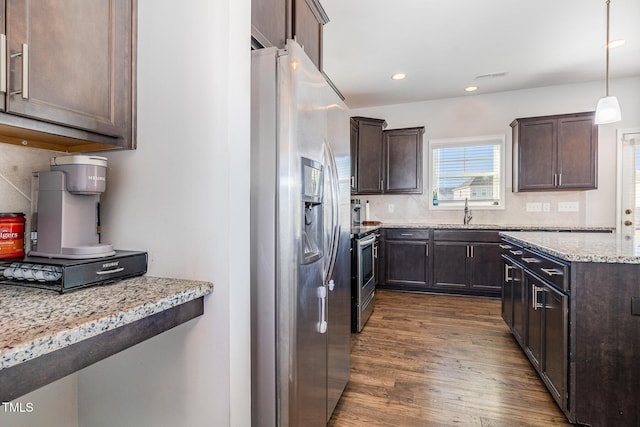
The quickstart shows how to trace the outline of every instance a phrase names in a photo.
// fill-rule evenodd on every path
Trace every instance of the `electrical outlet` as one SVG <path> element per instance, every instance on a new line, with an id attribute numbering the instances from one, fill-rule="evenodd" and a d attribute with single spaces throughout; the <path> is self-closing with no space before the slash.
<path id="1" fill-rule="evenodd" d="M 559 202 L 558 205 L 558 211 L 561 212 L 578 212 L 579 210 L 579 202 Z"/>
<path id="2" fill-rule="evenodd" d="M 536 203 L 526 203 L 526 211 L 529 212 L 541 212 L 542 210 L 542 204 L 538 202 L 534 202 Z"/>
<path id="3" fill-rule="evenodd" d="M 550 212 L 550 203 L 543 203 L 543 212 Z"/>
<path id="4" fill-rule="evenodd" d="M 389 213 L 393 213 L 394 211 L 394 205 L 392 204 L 388 204 L 388 211 Z"/>

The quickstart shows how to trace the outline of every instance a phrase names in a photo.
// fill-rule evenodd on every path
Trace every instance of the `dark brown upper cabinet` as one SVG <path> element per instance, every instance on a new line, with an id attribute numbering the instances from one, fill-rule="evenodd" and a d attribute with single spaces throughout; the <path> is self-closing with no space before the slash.
<path id="1" fill-rule="evenodd" d="M 137 0 L 109 0 L 94 2 L 63 0 L 51 2 L 16 0 L 5 0 L 0 5 L 0 10 L 6 12 L 2 24 L 5 28 L 2 46 L 6 48 L 6 68 L 0 81 L 6 86 L 0 114 L 0 138 L 6 142 L 70 152 L 100 150 L 115 148 L 135 148 L 136 79 L 135 75 Z"/>
<path id="2" fill-rule="evenodd" d="M 383 132 L 387 124 L 385 120 L 372 118 L 360 117 L 351 117 L 351 190 L 353 194 L 382 194 L 384 190 L 383 157 L 384 152 L 383 145 Z"/>
<path id="3" fill-rule="evenodd" d="M 513 191 L 585 190 L 597 188 L 597 159 L 598 135 L 593 112 L 516 119 L 511 124 L 513 135 Z"/>
<path id="4" fill-rule="evenodd" d="M 423 192 L 422 167 L 422 152 L 424 127 L 409 128 L 388 130 L 384 131 L 383 145 L 384 147 L 384 193 L 389 194 L 420 194 Z"/>
<path id="5" fill-rule="evenodd" d="M 255 48 L 272 47 L 284 48 L 287 39 L 293 39 L 304 48 L 305 52 L 311 59 L 320 71 L 322 68 L 322 28 L 329 20 L 323 8 L 318 0 L 252 0 L 252 46 Z"/>

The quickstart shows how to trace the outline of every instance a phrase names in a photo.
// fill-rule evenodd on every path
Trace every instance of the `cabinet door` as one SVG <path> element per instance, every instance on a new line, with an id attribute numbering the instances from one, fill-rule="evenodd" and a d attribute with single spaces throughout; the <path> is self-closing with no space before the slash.
<path id="1" fill-rule="evenodd" d="M 588 116 L 567 118 L 558 120 L 558 176 L 557 183 L 559 189 L 597 189 L 597 127 L 594 123 L 593 116 Z"/>
<path id="2" fill-rule="evenodd" d="M 90 1 L 75 0 L 41 1 L 7 0 L 7 25 L 9 64 L 9 78 L 8 91 L 15 94 L 7 96 L 7 112 L 114 137 L 127 137 L 131 134 L 132 100 L 132 80 L 131 66 L 133 58 L 132 45 L 132 4 L 130 0 Z M 28 65 L 28 74 L 23 79 L 23 69 Z"/>
<path id="3" fill-rule="evenodd" d="M 310 0 L 293 0 L 294 11 L 293 16 L 293 38 L 304 48 L 305 52 L 316 66 L 318 70 L 322 70 L 322 31 L 324 22 L 322 20 L 320 12 L 318 9 L 318 3 Z"/>
<path id="4" fill-rule="evenodd" d="M 5 4 L 6 4 L 5 0 L 0 0 L 0 34 L 6 35 L 6 15 L 5 13 L 6 9 Z M 0 111 L 5 111 L 6 107 L 6 98 L 4 93 L 0 93 Z"/>
<path id="5" fill-rule="evenodd" d="M 513 328 L 513 303 L 514 305 L 513 296 L 513 271 L 517 268 L 512 261 L 503 258 L 504 275 L 502 283 L 501 306 L 501 315 L 506 324 L 507 324 L 512 331 Z"/>
<path id="6" fill-rule="evenodd" d="M 253 42 L 255 48 L 269 47 L 273 46 L 284 49 L 288 31 L 287 24 L 287 6 L 288 0 L 261 0 L 251 2 L 251 19 L 252 27 L 251 31 Z"/>
<path id="7" fill-rule="evenodd" d="M 516 151 L 518 167 L 517 176 L 517 189 L 521 191 L 528 190 L 539 190 L 554 189 L 556 180 L 556 141 L 555 143 L 557 121 L 553 119 L 525 121 L 517 125 L 517 140 L 518 147 Z"/>
<path id="8" fill-rule="evenodd" d="M 351 169 L 350 190 L 352 194 L 357 194 L 357 189 L 358 179 L 357 181 L 358 173 L 358 123 L 352 119 L 350 122 L 350 157 Z"/>
<path id="9" fill-rule="evenodd" d="M 524 273 L 524 269 L 516 264 L 516 268 L 511 273 L 513 300 L 513 310 L 512 331 L 514 336 L 519 343 L 523 345 L 525 336 L 527 317 L 527 309 Z"/>
<path id="10" fill-rule="evenodd" d="M 385 247 L 385 263 L 386 285 L 406 285 L 411 288 L 423 288 L 429 286 L 429 241 L 410 241 L 386 240 Z"/>
<path id="11" fill-rule="evenodd" d="M 544 296 L 544 353 L 542 375 L 546 382 L 550 391 L 562 409 L 566 409 L 567 389 L 567 369 L 568 359 L 567 355 L 568 345 L 568 296 L 563 294 L 546 285 L 543 292 Z"/>
<path id="12" fill-rule="evenodd" d="M 357 148 L 356 152 L 357 170 L 356 184 L 357 186 L 357 194 L 381 194 L 383 191 L 383 175 L 382 171 L 383 165 L 383 131 L 384 121 L 375 119 L 371 120 L 364 119 L 356 121 L 357 129 L 357 136 L 356 140 Z"/>
<path id="13" fill-rule="evenodd" d="M 384 169 L 385 173 L 384 186 L 384 192 L 388 194 L 398 193 L 399 194 L 419 194 L 423 193 L 422 180 L 422 136 L 425 128 L 408 128 L 384 131 Z"/>
<path id="14" fill-rule="evenodd" d="M 467 289 L 467 269 L 466 265 L 469 252 L 469 245 L 465 243 L 455 242 L 442 242 L 434 241 L 434 257 L 433 261 L 434 277 L 433 287 L 444 290 L 462 290 Z"/>
<path id="15" fill-rule="evenodd" d="M 498 243 L 482 243 L 472 242 L 470 246 L 469 273 L 469 289 L 499 295 L 503 279 L 503 274 L 501 258 L 501 250 Z"/>
<path id="16" fill-rule="evenodd" d="M 530 360 L 539 372 L 541 368 L 543 331 L 542 326 L 544 300 L 544 285 L 536 278 L 525 271 L 525 286 L 527 305 L 527 324 L 525 337 L 525 350 Z"/>

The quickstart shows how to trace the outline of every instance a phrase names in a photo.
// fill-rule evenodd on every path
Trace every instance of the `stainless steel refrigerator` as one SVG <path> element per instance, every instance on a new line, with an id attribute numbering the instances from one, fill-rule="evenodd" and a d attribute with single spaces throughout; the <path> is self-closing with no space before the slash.
<path id="1" fill-rule="evenodd" d="M 285 50 L 270 48 L 252 51 L 251 188 L 252 426 L 325 426 L 331 415 L 349 379 L 350 323 L 350 175 L 349 115 L 346 107 L 298 44 L 290 40 Z"/>

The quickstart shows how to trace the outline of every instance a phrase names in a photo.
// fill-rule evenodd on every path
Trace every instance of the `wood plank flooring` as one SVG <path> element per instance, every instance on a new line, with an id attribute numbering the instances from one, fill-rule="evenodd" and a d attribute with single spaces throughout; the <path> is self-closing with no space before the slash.
<path id="1" fill-rule="evenodd" d="M 376 291 L 376 308 L 361 334 L 352 334 L 351 374 L 349 383 L 328 425 L 332 427 L 349 426 L 480 426 L 485 427 L 546 426 L 570 426 L 528 360 L 511 335 L 500 315 L 500 301 L 495 299 L 382 291 Z"/>

